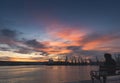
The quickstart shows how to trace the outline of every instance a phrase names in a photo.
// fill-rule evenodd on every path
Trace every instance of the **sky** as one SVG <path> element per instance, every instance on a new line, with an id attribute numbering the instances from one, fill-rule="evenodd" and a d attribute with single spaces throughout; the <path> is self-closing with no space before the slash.
<path id="1" fill-rule="evenodd" d="M 64 56 L 73 57 L 78 57 L 89 58 L 94 59 L 96 56 L 100 58 L 104 56 L 102 55 L 107 52 L 112 54 L 120 52 L 120 4 L 119 6 L 120 2 L 119 0 L 0 0 L 0 60 L 5 61 L 46 61 L 51 58 L 55 60 L 59 58 L 63 59 L 66 57 Z"/>

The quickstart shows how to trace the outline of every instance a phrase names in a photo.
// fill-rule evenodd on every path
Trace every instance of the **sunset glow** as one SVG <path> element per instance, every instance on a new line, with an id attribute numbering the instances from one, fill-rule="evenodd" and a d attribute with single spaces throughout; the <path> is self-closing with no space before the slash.
<path id="1" fill-rule="evenodd" d="M 115 14 L 119 14 L 119 12 L 111 12 L 108 8 L 112 9 L 115 7 L 108 7 L 105 9 L 98 7 L 100 6 L 97 7 L 101 9 L 96 10 L 94 6 L 90 1 L 88 5 L 87 6 L 85 1 L 83 6 L 79 1 L 79 0 L 78 1 L 79 4 L 73 5 L 75 4 L 70 1 L 71 2 L 64 2 L 69 5 L 66 5 L 58 2 L 48 3 L 50 5 L 42 5 L 47 2 L 42 3 L 41 1 L 36 1 L 33 3 L 26 0 L 22 0 L 23 2 L 20 1 L 20 5 L 16 5 L 17 1 L 13 2 L 8 1 L 8 3 L 0 1 L 0 9 L 1 7 L 0 12 L 2 12 L 0 15 L 0 60 L 5 61 L 18 61 L 41 62 L 46 61 L 51 58 L 55 60 L 56 60 L 60 57 L 66 56 L 70 57 L 75 56 L 80 57 L 78 56 L 92 58 L 96 56 L 103 55 L 103 53 L 108 52 L 115 54 L 113 53 L 119 53 L 120 51 L 120 30 L 119 25 L 120 27 L 119 19 L 119 15 L 117 18 Z M 92 8 L 88 6 L 92 4 Z M 118 8 L 114 8 L 119 11 Z M 4 5 L 1 4 L 2 2 Z M 63 7 L 60 6 L 62 5 Z M 5 8 L 7 7 L 8 9 Z"/>

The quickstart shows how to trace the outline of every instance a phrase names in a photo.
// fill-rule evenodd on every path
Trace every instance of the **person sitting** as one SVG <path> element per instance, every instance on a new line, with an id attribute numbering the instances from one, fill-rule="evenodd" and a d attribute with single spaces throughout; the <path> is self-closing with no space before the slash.
<path id="1" fill-rule="evenodd" d="M 106 75 L 110 75 L 115 74 L 116 70 L 116 63 L 114 59 L 113 59 L 111 54 L 109 53 L 105 53 L 104 56 L 105 60 L 102 68 L 105 68 L 100 70 L 101 71 L 103 71 L 101 72 L 108 74 Z M 107 79 L 105 75 L 103 78 L 103 83 L 106 83 L 106 79 Z"/>
<path id="2" fill-rule="evenodd" d="M 113 59 L 111 54 L 107 53 L 105 53 L 104 56 L 105 60 L 104 65 L 106 69 L 106 72 L 109 74 L 114 74 L 116 70 L 115 66 L 116 68 L 116 63 L 114 59 Z"/>

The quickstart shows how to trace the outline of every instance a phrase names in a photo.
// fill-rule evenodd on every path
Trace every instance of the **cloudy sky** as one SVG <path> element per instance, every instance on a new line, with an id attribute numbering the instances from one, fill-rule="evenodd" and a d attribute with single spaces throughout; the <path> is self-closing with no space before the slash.
<path id="1" fill-rule="evenodd" d="M 104 52 L 116 53 L 120 52 L 120 1 L 118 0 L 0 0 L 0 60 L 17 61 L 45 61 L 49 59 L 49 58 L 53 58 L 55 60 L 59 58 L 63 58 L 65 56 L 71 57 L 74 56 L 78 56 L 85 57 L 94 58 L 95 56 L 102 57 Z"/>

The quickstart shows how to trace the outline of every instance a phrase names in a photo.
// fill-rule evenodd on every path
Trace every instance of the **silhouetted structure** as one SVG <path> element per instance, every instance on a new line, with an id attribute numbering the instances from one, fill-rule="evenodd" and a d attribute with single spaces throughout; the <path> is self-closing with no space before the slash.
<path id="1" fill-rule="evenodd" d="M 100 62 L 97 56 L 96 57 L 96 64 L 99 65 L 100 63 Z"/>
<path id="2" fill-rule="evenodd" d="M 65 62 L 66 63 L 68 63 L 68 57 L 66 55 Z"/>
<path id="3" fill-rule="evenodd" d="M 54 61 L 52 60 L 51 62 L 51 58 L 50 60 L 49 58 L 48 65 L 59 65 L 57 66 L 62 65 L 69 65 L 73 66 L 77 65 L 75 66 L 82 65 L 93 65 L 97 62 L 94 63 L 89 59 L 84 58 L 84 59 L 81 57 L 76 57 L 74 56 L 70 57 L 66 56 L 63 62 L 63 60 L 60 61 L 58 58 L 58 61 Z"/>
<path id="4" fill-rule="evenodd" d="M 80 65 L 80 57 L 78 57 L 78 62 Z"/>
<path id="5" fill-rule="evenodd" d="M 48 64 L 53 64 L 54 62 L 52 58 L 50 60 L 49 58 Z"/>
<path id="6" fill-rule="evenodd" d="M 115 58 L 117 65 L 120 65 L 120 54 L 114 54 L 115 56 Z"/>
<path id="7" fill-rule="evenodd" d="M 57 66 L 62 65 L 72 65 L 70 66 L 78 65 L 76 66 L 81 65 L 98 65 L 96 63 L 98 62 L 94 62 L 90 59 L 87 59 L 80 56 L 78 57 L 73 56 L 71 57 L 66 56 L 64 60 L 62 58 L 61 60 L 59 56 L 57 61 L 55 61 L 51 58 L 46 62 L 24 62 L 16 61 L 18 62 L 14 61 L 0 61 L 0 65 L 11 65 L 9 66 L 16 65 L 59 65 Z"/>

